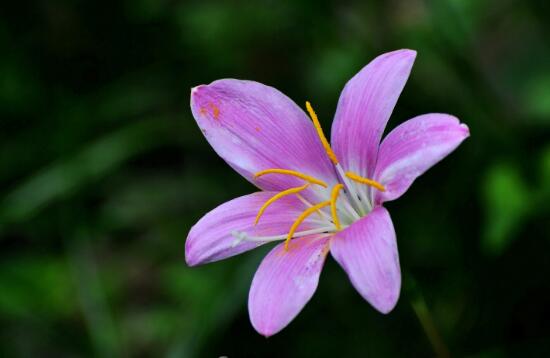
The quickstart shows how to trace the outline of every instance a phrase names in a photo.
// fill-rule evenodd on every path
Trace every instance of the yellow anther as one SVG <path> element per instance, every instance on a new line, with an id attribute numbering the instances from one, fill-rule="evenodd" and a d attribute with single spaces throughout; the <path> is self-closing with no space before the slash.
<path id="1" fill-rule="evenodd" d="M 306 107 L 309 114 L 313 122 L 316 129 L 318 135 L 326 152 L 330 159 L 334 164 L 338 164 L 338 160 L 335 155 L 331 148 L 331 147 L 324 134 L 320 124 L 318 118 L 309 101 L 306 101 Z"/>
<path id="2" fill-rule="evenodd" d="M 267 207 L 277 200 L 285 196 L 297 193 L 307 188 L 310 184 L 308 183 L 304 185 L 299 187 L 293 188 L 288 189 L 284 191 L 278 193 L 265 202 L 260 209 L 256 217 L 254 225 L 255 225 L 259 222 L 260 218 Z"/>
<path id="3" fill-rule="evenodd" d="M 321 180 L 315 178 L 299 172 L 291 170 L 283 169 L 266 169 L 255 173 L 254 177 L 257 178 L 264 175 L 273 173 L 289 175 L 297 177 L 302 179 L 313 184 L 317 184 L 321 186 L 326 188 L 327 184 Z"/>
<path id="4" fill-rule="evenodd" d="M 287 238 L 285 242 L 285 251 L 289 251 L 288 250 L 289 243 L 296 230 L 301 223 L 310 215 L 314 212 L 321 209 L 322 208 L 328 206 L 332 202 L 328 201 L 324 201 L 307 209 L 301 214 L 300 215 L 292 225 L 289 231 Z"/>
<path id="5" fill-rule="evenodd" d="M 331 212 L 334 224 L 335 225 L 337 230 L 341 230 L 341 227 L 337 213 L 336 203 L 339 193 L 339 191 L 344 187 L 342 184 L 338 184 L 333 187 L 331 194 L 330 207 L 331 205 Z"/>
<path id="6" fill-rule="evenodd" d="M 360 176 L 352 172 L 347 171 L 345 174 L 347 177 L 357 182 L 371 186 L 383 192 L 385 191 L 385 187 L 377 181 L 363 177 Z"/>

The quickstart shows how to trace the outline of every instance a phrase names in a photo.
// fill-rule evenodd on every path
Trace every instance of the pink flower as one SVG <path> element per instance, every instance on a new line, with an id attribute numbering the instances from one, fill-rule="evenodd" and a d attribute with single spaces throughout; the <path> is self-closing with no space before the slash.
<path id="1" fill-rule="evenodd" d="M 249 311 L 252 324 L 259 333 L 269 336 L 279 332 L 301 311 L 316 289 L 323 264 L 329 251 L 346 272 L 357 291 L 379 312 L 388 313 L 395 307 L 400 292 L 401 278 L 395 232 L 389 213 L 382 205 L 401 196 L 416 178 L 455 149 L 469 134 L 469 128 L 449 114 L 426 114 L 411 119 L 398 126 L 381 141 L 383 131 L 411 70 L 416 54 L 413 50 L 399 50 L 378 56 L 347 83 L 340 97 L 332 128 L 331 147 L 323 134 L 315 113 L 307 101 L 306 106 L 312 120 L 293 102 L 278 90 L 256 82 L 226 79 L 192 88 L 191 108 L 198 125 L 213 148 L 229 165 L 262 191 L 226 202 L 207 214 L 191 229 L 186 242 L 186 262 L 191 266 L 219 260 L 247 251 L 269 242 L 282 241 L 266 256 L 255 274 L 249 294 Z"/>

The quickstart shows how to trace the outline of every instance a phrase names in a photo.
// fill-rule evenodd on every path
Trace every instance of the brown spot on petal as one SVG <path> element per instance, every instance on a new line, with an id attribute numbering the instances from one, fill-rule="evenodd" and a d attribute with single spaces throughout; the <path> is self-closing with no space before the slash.
<path id="1" fill-rule="evenodd" d="M 211 106 L 213 116 L 215 120 L 218 120 L 219 118 L 220 111 L 219 107 L 217 107 L 214 103 L 210 103 L 210 108 Z"/>
<path id="2" fill-rule="evenodd" d="M 200 114 L 204 116 L 205 115 L 207 114 L 207 111 L 205 107 L 200 107 L 199 112 Z"/>
<path id="3" fill-rule="evenodd" d="M 262 131 L 261 130 L 261 128 L 259 127 L 255 127 L 255 130 L 258 132 Z"/>

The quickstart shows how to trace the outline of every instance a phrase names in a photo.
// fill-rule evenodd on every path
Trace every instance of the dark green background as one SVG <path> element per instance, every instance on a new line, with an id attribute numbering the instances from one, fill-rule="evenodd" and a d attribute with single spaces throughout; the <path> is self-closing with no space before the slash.
<path id="1" fill-rule="evenodd" d="M 550 9 L 547 1 L 478 0 L 308 1 L 193 1 L 147 0 L 101 1 L 40 0 L 1 3 L 0 40 L 0 357 L 104 356 L 239 357 L 434 356 L 434 351 L 419 319 L 431 321 L 452 355 L 478 357 L 539 356 L 550 355 L 550 217 Z M 203 214 L 226 200 L 255 190 L 215 155 L 196 126 L 189 109 L 190 87 L 225 77 L 251 79 L 275 86 L 301 105 L 311 100 L 327 132 L 344 83 L 375 56 L 401 47 L 418 50 L 416 65 L 389 124 L 390 129 L 416 114 L 447 111 L 469 125 L 472 135 L 457 150 L 416 182 L 404 198 L 387 204 L 394 220 L 405 284 L 397 308 L 387 316 L 379 314 L 358 296 L 341 269 L 329 257 L 315 297 L 285 331 L 267 340 L 251 328 L 247 312 L 247 293 L 254 270 L 268 248 L 198 268 L 185 267 L 184 244 L 188 230 Z"/>

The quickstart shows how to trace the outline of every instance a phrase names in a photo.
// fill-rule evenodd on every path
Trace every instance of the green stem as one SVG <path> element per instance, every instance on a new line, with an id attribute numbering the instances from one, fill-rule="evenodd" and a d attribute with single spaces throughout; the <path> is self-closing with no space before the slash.
<path id="1" fill-rule="evenodd" d="M 414 311 L 437 357 L 447 358 L 450 357 L 450 353 L 439 332 L 429 309 L 423 296 L 415 282 L 411 280 L 409 287 L 411 293 L 411 304 Z"/>

